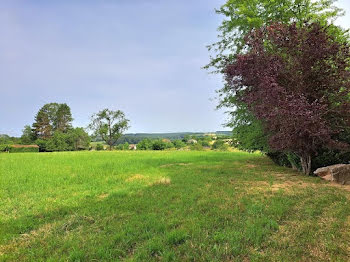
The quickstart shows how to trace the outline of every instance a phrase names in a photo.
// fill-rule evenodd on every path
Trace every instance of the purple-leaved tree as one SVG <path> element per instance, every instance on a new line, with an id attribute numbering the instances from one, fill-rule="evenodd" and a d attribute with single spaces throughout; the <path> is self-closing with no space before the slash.
<path id="1" fill-rule="evenodd" d="M 277 24 L 252 31 L 245 39 L 247 46 L 247 53 L 238 56 L 235 62 L 226 66 L 226 80 L 237 98 L 246 103 L 253 114 L 263 122 L 264 128 L 269 137 L 269 144 L 271 148 L 280 151 L 296 153 L 300 158 L 304 174 L 311 174 L 311 158 L 321 147 L 343 149 L 347 149 L 348 145 L 340 142 L 335 139 L 336 134 L 350 127 L 350 49 L 348 43 L 340 40 L 330 33 L 331 28 L 323 26 L 317 23 L 305 23 L 301 28 L 296 25 Z"/>

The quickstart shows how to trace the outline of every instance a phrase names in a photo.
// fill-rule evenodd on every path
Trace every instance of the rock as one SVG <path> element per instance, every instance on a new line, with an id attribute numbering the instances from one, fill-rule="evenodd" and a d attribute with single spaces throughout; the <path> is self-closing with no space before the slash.
<path id="1" fill-rule="evenodd" d="M 343 185 L 350 185 L 350 164 L 336 164 L 338 165 L 334 165 L 321 168 L 317 169 L 314 173 L 316 175 L 327 181 L 333 181 L 339 183 Z"/>

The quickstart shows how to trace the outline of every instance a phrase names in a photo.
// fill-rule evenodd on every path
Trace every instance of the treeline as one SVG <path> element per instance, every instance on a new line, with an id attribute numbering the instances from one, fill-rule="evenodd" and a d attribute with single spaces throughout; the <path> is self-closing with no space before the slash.
<path id="1" fill-rule="evenodd" d="M 137 144 L 143 140 L 145 139 L 149 139 L 153 140 L 158 139 L 168 139 L 173 141 L 174 140 L 182 140 L 188 138 L 188 137 L 203 138 L 208 135 L 206 134 L 208 133 L 198 132 L 181 132 L 177 133 L 146 133 L 126 134 L 122 136 L 122 137 L 118 139 L 117 144 L 123 144 L 127 143 L 132 144 Z M 218 136 L 225 136 L 229 137 L 232 136 L 232 131 L 217 131 L 210 134 L 212 134 Z M 99 142 L 97 141 L 102 141 L 102 139 L 98 138 L 94 141 Z"/>
<path id="2" fill-rule="evenodd" d="M 145 138 L 140 141 L 136 144 L 131 144 L 127 142 L 119 144 L 114 149 L 121 150 L 194 150 L 198 151 L 205 150 L 214 150 L 225 151 L 229 150 L 233 146 L 233 142 L 230 136 L 220 135 L 221 136 L 211 135 L 206 136 L 201 134 L 202 135 L 186 135 L 181 139 L 169 140 L 171 139 L 159 139 Z M 93 149 L 100 150 L 106 150 L 108 147 L 104 147 L 102 143 L 96 143 Z"/>
<path id="3" fill-rule="evenodd" d="M 89 149 L 91 139 L 88 133 L 81 127 L 73 128 L 72 123 L 73 119 L 70 108 L 67 104 L 49 103 L 42 106 L 34 117 L 34 121 L 32 125 L 27 125 L 24 127 L 22 136 L 19 138 L 10 137 L 5 135 L 0 136 L 0 144 L 5 145 L 7 144 L 38 145 L 41 152 L 66 151 L 84 150 Z"/>

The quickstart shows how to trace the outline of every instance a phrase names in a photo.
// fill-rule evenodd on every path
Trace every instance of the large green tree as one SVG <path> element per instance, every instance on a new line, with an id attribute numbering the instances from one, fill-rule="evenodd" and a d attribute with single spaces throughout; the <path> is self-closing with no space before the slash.
<path id="1" fill-rule="evenodd" d="M 112 148 L 116 143 L 117 141 L 122 135 L 129 127 L 129 120 L 125 116 L 123 112 L 119 110 L 114 111 L 109 109 L 103 109 L 97 113 L 92 115 L 91 120 L 89 127 L 93 132 L 96 137 L 100 137 L 109 145 L 109 149 L 112 150 Z"/>
<path id="2" fill-rule="evenodd" d="M 72 120 L 73 120 L 70 108 L 67 104 L 63 103 L 64 104 L 54 103 L 48 103 L 43 106 L 38 112 L 35 117 L 35 121 L 33 124 L 33 130 L 36 137 L 42 139 L 47 139 L 53 136 L 55 131 L 59 131 L 63 133 L 67 133 L 72 127 Z"/>
<path id="3" fill-rule="evenodd" d="M 324 23 L 333 21 L 340 16 L 344 15 L 344 11 L 334 5 L 338 0 L 229 0 L 217 10 L 216 13 L 225 17 L 218 29 L 219 33 L 218 37 L 218 41 L 209 46 L 209 51 L 213 52 L 209 63 L 205 68 L 211 69 L 215 72 L 222 72 L 228 61 L 232 62 L 238 54 L 246 51 L 244 42 L 244 38 L 252 29 L 256 29 L 277 22 L 288 24 L 296 23 L 301 24 L 306 21 Z M 334 30 L 339 31 L 336 28 Z"/>

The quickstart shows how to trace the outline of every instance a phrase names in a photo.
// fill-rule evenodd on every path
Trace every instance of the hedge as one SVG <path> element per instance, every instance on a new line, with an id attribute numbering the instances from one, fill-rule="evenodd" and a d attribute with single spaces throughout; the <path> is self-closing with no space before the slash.
<path id="1" fill-rule="evenodd" d="M 12 145 L 0 145 L 0 152 L 20 153 L 27 152 L 39 152 L 39 148 L 37 147 L 16 147 Z"/>
<path id="2" fill-rule="evenodd" d="M 39 152 L 39 148 L 37 147 L 11 147 L 10 145 L 9 150 L 9 152 L 12 153 L 16 153 L 33 152 Z"/>

